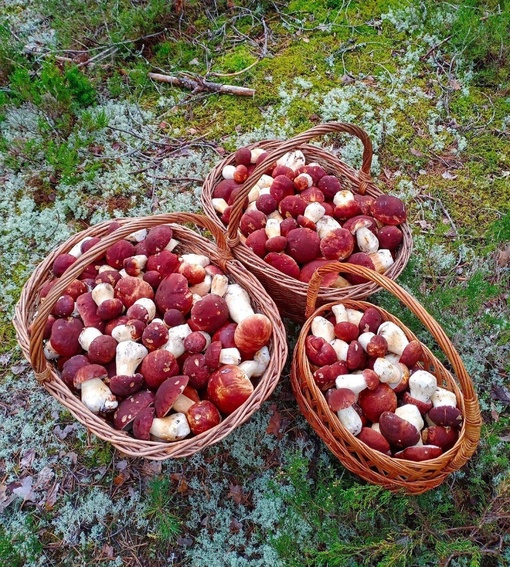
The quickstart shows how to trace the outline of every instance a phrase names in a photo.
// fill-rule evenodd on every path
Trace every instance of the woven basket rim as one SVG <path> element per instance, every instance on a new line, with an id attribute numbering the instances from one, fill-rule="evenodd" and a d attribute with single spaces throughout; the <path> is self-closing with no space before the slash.
<path id="1" fill-rule="evenodd" d="M 363 192 L 375 197 L 384 194 L 370 177 L 369 172 L 371 160 L 371 144 L 367 133 L 355 125 L 340 123 L 326 123 L 315 127 L 290 140 L 285 141 L 272 139 L 259 141 L 245 146 L 250 149 L 259 148 L 266 149 L 270 154 L 263 163 L 258 165 L 245 183 L 231 210 L 241 211 L 244 198 L 267 168 L 269 162 L 276 161 L 271 156 L 279 157 L 291 149 L 300 149 L 307 158 L 311 156 L 314 161 L 318 162 L 328 170 L 349 179 L 350 183 L 358 190 L 363 186 Z M 284 313 L 300 321 L 305 320 L 301 311 L 308 283 L 302 282 L 283 273 L 268 264 L 241 241 L 238 226 L 233 227 L 232 222 L 226 227 L 216 212 L 212 203 L 214 188 L 221 179 L 224 166 L 234 163 L 235 153 L 227 156 L 210 171 L 202 187 L 201 197 L 204 213 L 225 233 L 227 243 L 233 254 L 237 258 L 268 285 L 272 286 L 290 294 L 300 303 L 292 310 L 287 304 L 279 305 Z M 347 132 L 359 137 L 364 144 L 369 144 L 370 159 L 365 155 L 367 151 L 365 146 L 363 167 L 361 171 L 357 171 L 330 152 L 318 146 L 307 143 L 313 136 L 329 134 L 336 131 Z M 352 298 L 363 300 L 380 289 L 373 281 L 341 288 L 321 287 L 318 298 L 322 303 L 330 301 Z M 385 273 L 388 277 L 396 279 L 408 263 L 413 247 L 411 228 L 406 221 L 399 226 L 403 234 L 403 240 L 398 250 L 393 264 Z"/>
<path id="2" fill-rule="evenodd" d="M 33 368 L 36 376 L 46 390 L 65 406 L 76 419 L 90 431 L 128 455 L 156 460 L 189 456 L 221 440 L 249 418 L 272 393 L 277 384 L 288 353 L 285 329 L 275 304 L 259 282 L 245 267 L 232 257 L 224 242 L 216 244 L 184 225 L 191 223 L 204 228 L 223 241 L 223 237 L 206 217 L 189 213 L 170 213 L 143 217 L 124 218 L 105 221 L 75 234 L 49 253 L 43 261 L 39 263 L 23 287 L 19 300 L 15 308 L 13 323 L 22 352 Z M 136 439 L 125 432 L 115 430 L 111 424 L 89 411 L 61 379 L 59 373 L 53 364 L 45 359 L 40 345 L 33 345 L 38 340 L 42 341 L 43 325 L 36 322 L 45 320 L 44 311 L 49 312 L 54 302 L 76 273 L 80 274 L 92 258 L 102 255 L 93 248 L 79 258 L 52 289 L 42 305 L 37 296 L 42 285 L 51 278 L 49 269 L 57 255 L 70 249 L 85 237 L 100 236 L 105 249 L 114 242 L 142 228 L 151 228 L 161 224 L 171 224 L 183 251 L 196 251 L 209 254 L 213 263 L 220 264 L 231 281 L 242 285 L 248 293 L 255 309 L 268 316 L 273 325 L 273 333 L 270 344 L 271 357 L 269 365 L 264 374 L 258 379 L 253 393 L 242 406 L 223 418 L 219 425 L 203 433 L 175 442 L 147 441 Z M 107 235 L 108 228 L 113 221 L 120 223 L 120 228 Z M 37 309 L 39 317 L 33 323 L 33 316 Z M 29 335 L 29 327 L 32 323 L 33 327 Z"/>

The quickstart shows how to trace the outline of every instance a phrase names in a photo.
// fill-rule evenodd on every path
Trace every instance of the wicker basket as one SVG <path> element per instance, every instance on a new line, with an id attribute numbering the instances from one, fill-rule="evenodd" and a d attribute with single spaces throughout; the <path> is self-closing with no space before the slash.
<path id="1" fill-rule="evenodd" d="M 440 485 L 449 474 L 463 466 L 474 453 L 480 438 L 481 417 L 477 398 L 473 385 L 459 356 L 441 327 L 415 299 L 390 279 L 365 268 L 346 264 L 332 263 L 319 268 L 310 283 L 307 301 L 307 321 L 303 326 L 294 351 L 291 373 L 292 388 L 302 413 L 316 432 L 345 467 L 370 483 L 380 485 L 391 491 L 403 491 L 409 494 L 420 494 Z M 370 448 L 345 429 L 336 416 L 329 408 L 324 395 L 315 384 L 305 351 L 305 338 L 309 333 L 313 316 L 327 314 L 335 303 L 326 304 L 315 310 L 316 299 L 322 276 L 336 270 L 364 275 L 394 295 L 417 316 L 435 339 L 455 373 L 457 381 L 424 344 L 423 367 L 436 375 L 438 385 L 454 392 L 464 419 L 457 443 L 451 449 L 434 459 L 417 462 L 390 457 Z M 363 311 L 370 307 L 376 307 L 384 319 L 396 323 L 403 329 L 409 340 L 417 339 L 415 335 L 394 316 L 371 303 L 360 301 L 347 300 L 342 302 L 346 307 Z"/>
<path id="2" fill-rule="evenodd" d="M 256 278 L 231 257 L 222 234 L 206 217 L 183 213 L 175 213 L 132 219 L 117 219 L 122 226 L 107 236 L 110 221 L 92 227 L 74 236 L 49 255 L 35 270 L 25 285 L 15 311 L 14 324 L 23 353 L 33 367 L 37 379 L 49 393 L 66 406 L 75 418 L 101 439 L 106 440 L 127 455 L 155 460 L 188 456 L 219 441 L 248 419 L 271 394 L 277 383 L 287 356 L 286 334 L 275 305 Z M 249 294 L 255 310 L 265 314 L 272 321 L 273 333 L 270 345 L 271 357 L 270 364 L 247 401 L 215 427 L 199 435 L 172 443 L 138 440 L 121 431 L 116 430 L 105 421 L 91 412 L 73 394 L 61 379 L 55 365 L 44 357 L 42 338 L 46 319 L 55 302 L 70 282 L 76 278 L 91 261 L 102 256 L 105 250 L 115 242 L 142 228 L 149 229 L 161 224 L 171 224 L 175 237 L 181 243 L 177 249 L 179 253 L 189 252 L 208 255 L 213 263 L 221 267 L 231 280 L 242 285 Z M 51 279 L 51 266 L 56 256 L 69 250 L 86 236 L 103 237 L 97 245 L 81 256 L 63 275 L 42 304 L 39 300 L 39 291 L 44 283 Z M 212 233 L 216 240 L 217 246 L 182 224 L 189 223 L 203 227 Z"/>
<path id="3" fill-rule="evenodd" d="M 238 229 L 243 211 L 243 204 L 249 192 L 255 185 L 269 165 L 291 150 L 300 149 L 306 157 L 307 163 L 318 162 L 330 174 L 337 175 L 343 186 L 351 191 L 376 197 L 382 194 L 381 190 L 371 181 L 370 172 L 372 157 L 372 145 L 368 134 L 356 125 L 343 123 L 326 123 L 312 128 L 287 141 L 271 140 L 258 142 L 247 147 L 251 148 L 260 147 L 268 152 L 267 158 L 257 166 L 245 183 L 233 204 L 228 227 L 224 226 L 213 207 L 212 200 L 215 187 L 221 181 L 223 167 L 234 163 L 234 155 L 229 156 L 212 169 L 204 183 L 202 191 L 202 205 L 207 216 L 226 232 L 228 245 L 232 248 L 234 256 L 258 277 L 278 306 L 282 315 L 303 323 L 306 304 L 307 284 L 286 275 L 266 263 L 247 246 L 240 241 Z M 308 141 L 318 136 L 343 132 L 348 133 L 359 138 L 363 145 L 363 157 L 361 170 L 357 171 L 330 153 L 316 146 L 307 145 Z M 321 287 L 317 300 L 318 304 L 346 299 L 364 299 L 379 289 L 377 282 L 368 282 L 339 289 Z M 404 223 L 401 227 L 404 237 L 394 262 L 385 275 L 393 279 L 399 275 L 409 260 L 412 248 L 412 236 L 408 224 Z"/>

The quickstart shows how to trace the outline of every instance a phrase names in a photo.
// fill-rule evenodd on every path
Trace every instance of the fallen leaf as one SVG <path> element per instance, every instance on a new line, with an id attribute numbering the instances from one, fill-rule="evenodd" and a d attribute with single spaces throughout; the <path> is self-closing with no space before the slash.
<path id="1" fill-rule="evenodd" d="M 242 524 L 237 519 L 233 518 L 231 521 L 230 526 L 230 532 L 233 533 L 238 533 L 242 528 Z"/>
<path id="2" fill-rule="evenodd" d="M 506 442 L 510 442 L 510 435 L 505 435 L 507 436 L 503 436 L 499 437 L 500 440 Z"/>
<path id="3" fill-rule="evenodd" d="M 43 504 L 45 509 L 49 511 L 50 510 L 52 510 L 55 504 L 57 499 L 60 486 L 60 483 L 55 483 L 49 492 L 48 492 L 43 500 Z"/>
<path id="4" fill-rule="evenodd" d="M 270 409 L 272 409 L 272 414 L 269 420 L 268 427 L 267 425 L 266 433 L 271 434 L 279 438 L 281 429 L 281 415 L 274 404 Z"/>
<path id="5" fill-rule="evenodd" d="M 503 249 L 504 250 L 499 250 L 498 253 L 496 261 L 499 267 L 505 267 L 510 266 L 510 244 Z"/>
<path id="6" fill-rule="evenodd" d="M 33 481 L 33 477 L 29 475 L 21 480 L 18 487 L 13 488 L 12 492 L 17 496 L 21 498 L 25 501 L 35 501 L 35 494 L 32 490 Z"/>
<path id="7" fill-rule="evenodd" d="M 229 491 L 227 495 L 227 497 L 233 499 L 236 504 L 241 504 L 243 500 L 243 495 L 241 486 L 238 485 L 233 483 L 230 483 L 229 487 Z"/>
<path id="8" fill-rule="evenodd" d="M 12 492 L 9 495 L 6 484 L 0 484 L 0 513 L 3 512 L 16 497 Z"/>
<path id="9" fill-rule="evenodd" d="M 510 390 L 503 386 L 496 385 L 492 387 L 491 396 L 492 398 L 510 405 Z"/>
<path id="10" fill-rule="evenodd" d="M 425 155 L 422 152 L 414 148 L 411 148 L 410 151 L 411 154 L 417 157 L 422 157 Z"/>
<path id="11" fill-rule="evenodd" d="M 453 90 L 459 90 L 461 89 L 461 85 L 458 80 L 454 79 L 453 78 L 450 82 L 450 88 Z"/>
<path id="12" fill-rule="evenodd" d="M 21 460 L 21 465 L 23 468 L 27 468 L 31 467 L 35 457 L 35 450 L 31 449 L 24 454 Z"/>

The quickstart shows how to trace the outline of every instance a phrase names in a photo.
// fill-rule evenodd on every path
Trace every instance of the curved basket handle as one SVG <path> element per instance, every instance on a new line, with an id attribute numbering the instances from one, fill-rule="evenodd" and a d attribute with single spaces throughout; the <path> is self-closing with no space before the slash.
<path id="1" fill-rule="evenodd" d="M 477 397 L 471 380 L 458 354 L 443 329 L 417 300 L 392 280 L 370 269 L 349 263 L 331 262 L 317 269 L 309 283 L 307 295 L 306 318 L 310 317 L 315 310 L 315 306 L 320 284 L 325 274 L 342 272 L 354 274 L 361 276 L 374 282 L 394 295 L 415 314 L 435 339 L 447 356 L 461 385 L 467 406 L 471 406 L 467 414 L 473 415 L 480 412 L 474 409 L 478 407 Z"/>
<path id="2" fill-rule="evenodd" d="M 53 286 L 44 301 L 40 304 L 37 315 L 32 323 L 32 331 L 30 337 L 29 355 L 37 380 L 43 382 L 51 377 L 46 358 L 43 351 L 43 334 L 47 318 L 56 301 L 71 282 L 79 276 L 86 266 L 104 253 L 111 245 L 132 233 L 143 228 L 151 228 L 163 224 L 180 223 L 192 223 L 202 227 L 211 232 L 219 246 L 219 262 L 223 263 L 233 258 L 226 242 L 225 237 L 220 229 L 208 217 L 191 213 L 169 213 L 131 219 L 113 219 L 97 225 L 98 234 L 106 233 L 110 224 L 115 221 L 121 222 L 121 226 L 109 234 L 104 235 L 99 242 L 74 262 L 59 279 L 58 283 Z"/>
<path id="3" fill-rule="evenodd" d="M 265 159 L 257 165 L 252 173 L 244 183 L 232 206 L 227 232 L 227 242 L 230 246 L 234 246 L 239 242 L 238 229 L 244 206 L 244 202 L 250 191 L 256 184 L 271 162 L 275 161 L 290 151 L 318 136 L 323 136 L 333 132 L 342 133 L 348 133 L 359 138 L 363 145 L 363 152 L 362 165 L 358 174 L 360 182 L 359 194 L 364 194 L 367 186 L 371 181 L 370 171 L 373 153 L 372 144 L 368 134 L 362 128 L 350 123 L 331 122 L 316 126 L 286 141 L 282 141 L 278 148 L 268 153 Z"/>

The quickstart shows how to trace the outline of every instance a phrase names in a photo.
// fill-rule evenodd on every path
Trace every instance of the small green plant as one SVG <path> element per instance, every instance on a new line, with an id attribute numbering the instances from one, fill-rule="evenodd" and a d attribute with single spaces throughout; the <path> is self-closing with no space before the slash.
<path id="1" fill-rule="evenodd" d="M 172 496 L 173 490 L 170 484 L 170 480 L 165 477 L 155 477 L 148 483 L 148 497 L 146 515 L 151 520 L 153 527 L 153 536 L 165 543 L 172 543 L 181 531 L 182 527 L 180 519 L 176 515 L 172 513 Z"/>

